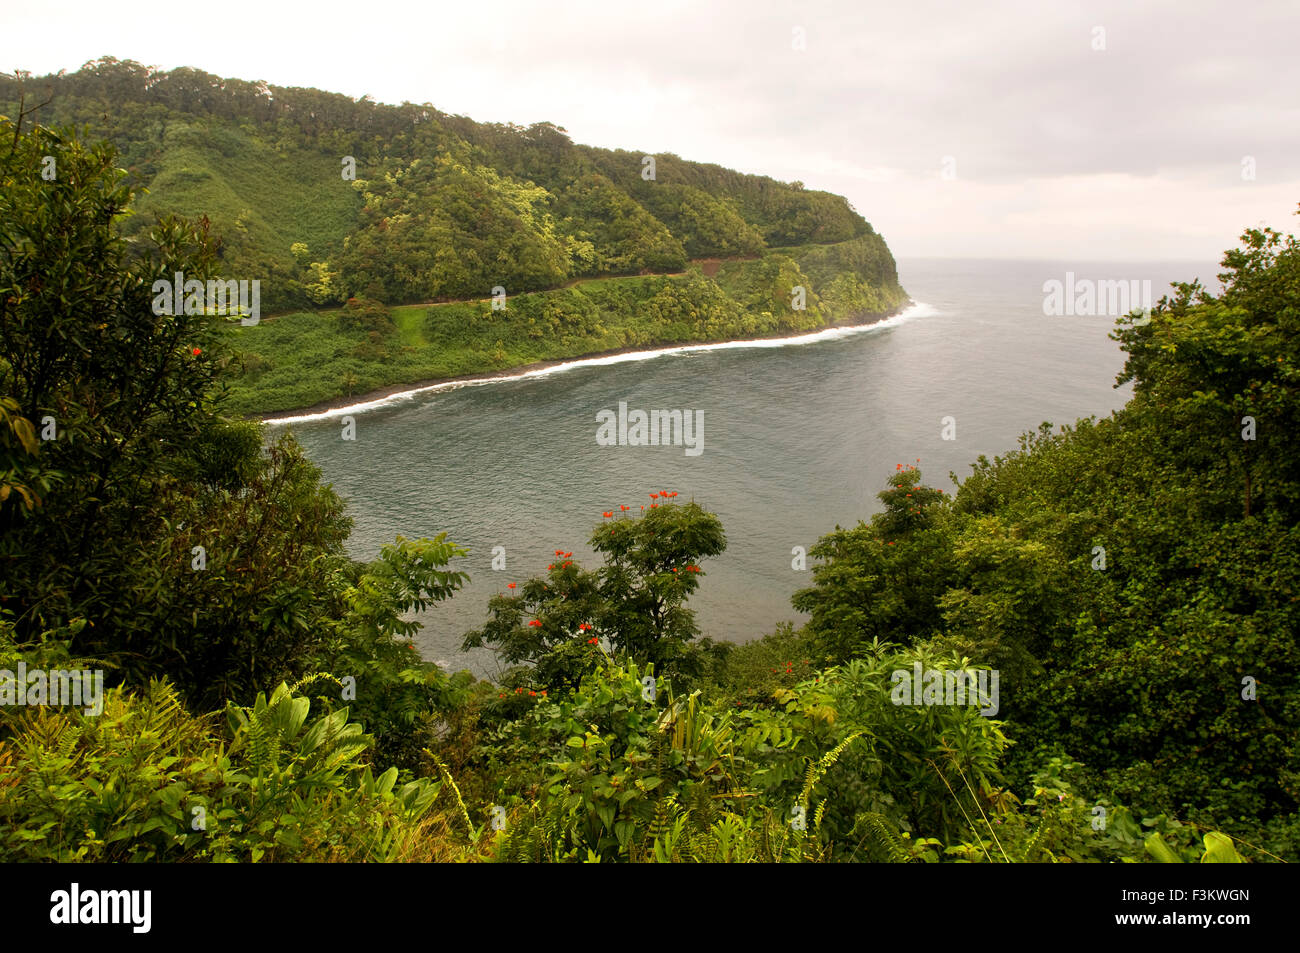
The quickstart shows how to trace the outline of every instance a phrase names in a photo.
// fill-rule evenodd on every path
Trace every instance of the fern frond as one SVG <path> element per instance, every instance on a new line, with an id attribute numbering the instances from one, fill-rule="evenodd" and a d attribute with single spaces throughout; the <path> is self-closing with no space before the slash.
<path id="1" fill-rule="evenodd" d="M 911 859 L 901 834 L 893 828 L 884 816 L 877 812 L 868 812 L 859 816 L 851 836 L 856 836 L 862 827 L 866 830 L 865 840 L 869 841 L 869 845 L 878 849 L 890 863 L 909 863 Z"/>
<path id="2" fill-rule="evenodd" d="M 430 750 L 430 749 L 426 748 L 422 751 L 428 755 L 437 767 L 441 775 L 453 792 L 462 818 L 466 825 L 469 839 L 472 843 L 475 838 L 475 830 L 470 818 L 458 787 L 452 775 L 439 758 Z"/>

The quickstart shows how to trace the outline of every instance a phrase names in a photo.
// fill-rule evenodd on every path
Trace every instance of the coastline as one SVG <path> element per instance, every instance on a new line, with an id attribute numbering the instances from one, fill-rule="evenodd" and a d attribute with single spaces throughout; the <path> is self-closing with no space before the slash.
<path id="1" fill-rule="evenodd" d="M 491 371 L 403 383 L 352 396 L 343 396 L 298 409 L 246 415 L 244 419 L 257 419 L 267 424 L 282 424 L 334 416 L 346 410 L 358 412 L 383 406 L 398 397 L 413 396 L 421 392 L 496 381 L 514 380 L 543 374 L 558 368 L 623 356 L 642 355 L 648 358 L 669 353 L 747 345 L 760 346 L 765 342 L 798 342 L 839 330 L 867 330 L 922 305 L 909 297 L 906 302 L 887 312 L 861 315 L 831 323 L 821 328 L 792 335 L 766 335 L 758 337 L 651 347 L 629 347 L 545 360 Z"/>

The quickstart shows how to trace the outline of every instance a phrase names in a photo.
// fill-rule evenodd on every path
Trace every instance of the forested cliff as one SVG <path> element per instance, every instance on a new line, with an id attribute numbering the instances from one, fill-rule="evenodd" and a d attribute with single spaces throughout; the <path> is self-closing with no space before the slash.
<path id="1" fill-rule="evenodd" d="M 853 267 L 859 278 L 884 292 L 898 289 L 894 261 L 883 240 L 843 197 L 679 157 L 579 146 L 556 124 L 487 124 L 441 112 L 428 103 L 391 106 L 313 89 L 275 87 L 183 68 L 166 71 L 105 57 L 67 75 L 0 77 L 0 113 L 15 115 L 20 97 L 40 107 L 29 118 L 44 125 L 74 125 L 116 145 L 132 186 L 149 190 L 121 226 L 127 238 L 140 236 L 158 214 L 205 215 L 220 241 L 225 276 L 262 280 L 262 307 L 269 311 L 333 304 L 360 295 L 390 304 L 488 296 L 497 285 L 511 294 L 557 287 L 575 278 L 681 271 L 691 258 L 753 256 L 775 248 L 854 242 Z"/>

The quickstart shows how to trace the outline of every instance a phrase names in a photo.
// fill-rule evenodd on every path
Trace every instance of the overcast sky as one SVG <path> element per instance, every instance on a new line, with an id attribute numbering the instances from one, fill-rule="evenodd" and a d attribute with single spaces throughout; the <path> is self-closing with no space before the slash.
<path id="1" fill-rule="evenodd" d="M 385 102 L 423 102 L 482 121 L 555 122 L 579 142 L 646 152 L 669 152 L 844 194 L 886 238 L 897 256 L 1031 257 L 1087 260 L 1218 259 L 1246 227 L 1268 224 L 1285 232 L 1300 232 L 1300 4 L 1294 0 L 1233 2 L 924 2 L 913 0 L 801 3 L 776 0 L 517 3 L 362 2 L 184 4 L 136 2 L 110 12 L 102 3 L 70 0 L 57 4 L 7 3 L 0 14 L 6 68 L 55 73 L 106 54 L 164 68 L 191 66 L 224 76 L 323 89 Z"/>

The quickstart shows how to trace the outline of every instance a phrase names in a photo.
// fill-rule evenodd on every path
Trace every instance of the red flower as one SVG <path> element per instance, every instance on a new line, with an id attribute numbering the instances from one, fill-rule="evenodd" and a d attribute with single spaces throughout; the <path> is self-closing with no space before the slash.
<path id="1" fill-rule="evenodd" d="M 599 640 L 598 637 L 594 637 L 588 640 L 587 639 L 587 644 L 594 644 L 592 645 L 598 644 Z"/>
<path id="2" fill-rule="evenodd" d="M 516 688 L 516 694 L 522 694 L 523 690 L 521 687 L 520 688 Z"/>
<path id="3" fill-rule="evenodd" d="M 505 698 L 506 696 L 507 695 L 503 692 L 501 693 L 500 693 L 498 697 L 501 698 Z"/>
<path id="4" fill-rule="evenodd" d="M 201 354 L 201 349 L 197 347 L 195 347 L 192 352 L 194 356 L 197 356 Z"/>
<path id="5" fill-rule="evenodd" d="M 571 557 L 572 556 L 572 552 L 565 552 L 563 555 L 567 558 Z"/>
<path id="6" fill-rule="evenodd" d="M 675 491 L 674 491 L 669 494 L 668 495 L 673 498 L 674 498 L 679 494 Z"/>
<path id="7" fill-rule="evenodd" d="M 657 508 L 658 504 L 651 504 L 650 507 L 652 509 Z"/>
<path id="8" fill-rule="evenodd" d="M 512 583 L 507 584 L 507 588 L 512 590 L 516 588 L 516 583 Z"/>
<path id="9" fill-rule="evenodd" d="M 563 555 L 563 551 L 556 549 L 553 554 L 558 556 Z"/>
<path id="10" fill-rule="evenodd" d="M 657 493 L 652 493 L 650 494 L 649 494 L 651 499 L 655 499 L 659 498 Z"/>
<path id="11" fill-rule="evenodd" d="M 545 690 L 543 690 L 539 693 L 543 696 L 545 696 L 547 695 L 547 691 Z"/>
<path id="12" fill-rule="evenodd" d="M 529 693 L 530 697 L 535 697 L 537 696 L 537 692 L 535 691 L 530 690 Z"/>
<path id="13" fill-rule="evenodd" d="M 622 511 L 626 511 L 630 509 L 630 507 L 626 505 L 620 505 L 620 510 Z"/>
<path id="14" fill-rule="evenodd" d="M 548 564 L 548 570 L 552 570 L 554 568 L 554 564 Z"/>
<path id="15" fill-rule="evenodd" d="M 527 624 L 531 627 L 542 627 L 540 620 L 534 619 Z"/>
<path id="16" fill-rule="evenodd" d="M 612 511 L 607 511 L 603 512 L 603 518 L 609 518 L 613 515 Z"/>

